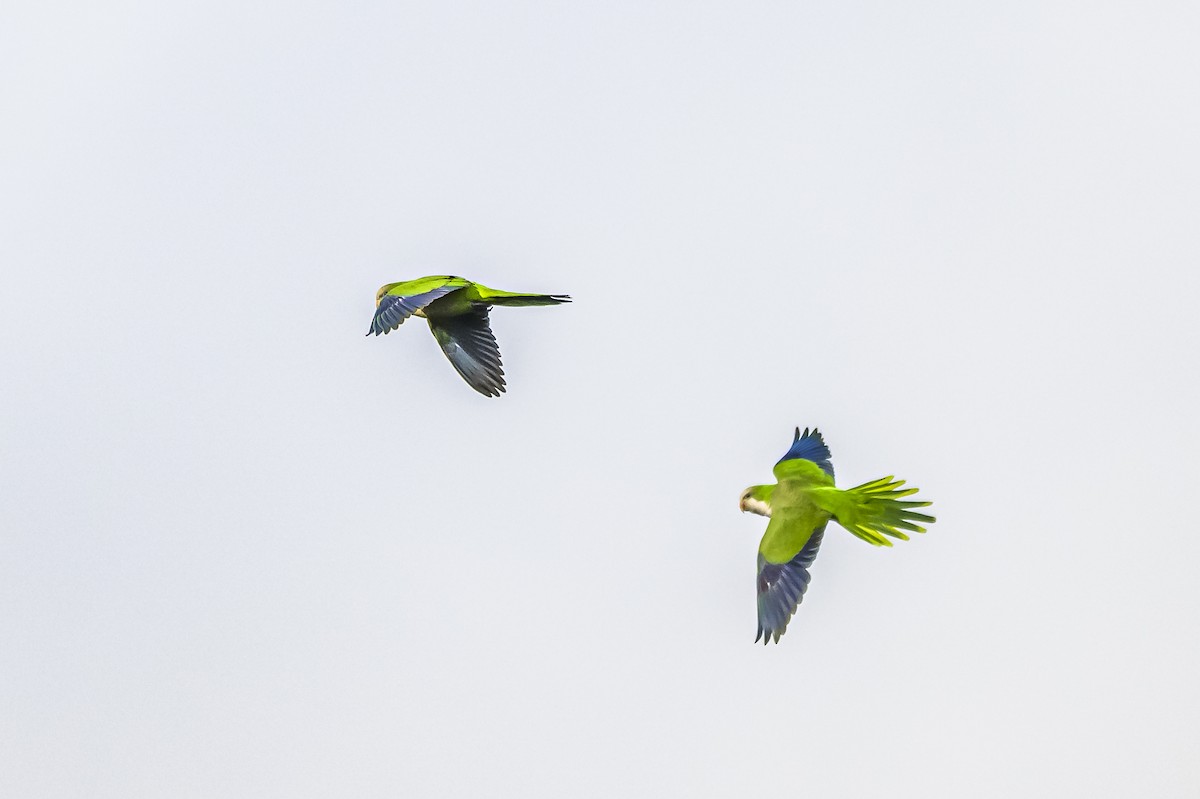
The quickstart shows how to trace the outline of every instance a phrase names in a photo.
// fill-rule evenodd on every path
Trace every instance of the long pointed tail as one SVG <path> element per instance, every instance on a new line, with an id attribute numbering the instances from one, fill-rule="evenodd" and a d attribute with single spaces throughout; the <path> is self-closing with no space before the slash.
<path id="1" fill-rule="evenodd" d="M 566 295 L 527 294 L 489 290 L 485 293 L 481 292 L 482 299 L 488 303 L 497 306 L 511 307 L 544 306 L 561 304 L 571 302 L 570 296 Z"/>
<path id="2" fill-rule="evenodd" d="M 845 490 L 823 489 L 818 504 L 831 513 L 836 521 L 854 535 L 874 545 L 891 546 L 888 536 L 903 540 L 910 539 L 906 532 L 926 533 L 926 528 L 913 522 L 934 523 L 936 518 L 912 509 L 930 506 L 930 501 L 905 501 L 901 499 L 919 492 L 917 488 L 900 489 L 905 482 L 889 476 Z"/>

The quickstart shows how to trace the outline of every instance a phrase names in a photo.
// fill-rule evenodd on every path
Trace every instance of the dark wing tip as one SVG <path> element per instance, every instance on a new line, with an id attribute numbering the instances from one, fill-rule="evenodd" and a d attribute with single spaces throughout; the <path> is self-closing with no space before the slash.
<path id="1" fill-rule="evenodd" d="M 779 462 L 795 459 L 803 459 L 812 461 L 832 478 L 834 474 L 830 451 L 817 428 L 805 428 L 802 433 L 799 427 L 796 427 L 796 433 L 792 445 Z"/>
<path id="2" fill-rule="evenodd" d="M 470 380 L 466 380 L 471 387 L 484 396 L 490 398 L 500 397 L 506 390 L 506 386 L 502 378 L 499 378 L 498 382 L 489 385 L 477 384 Z"/>
<path id="3" fill-rule="evenodd" d="M 505 390 L 504 373 L 498 347 L 489 326 L 487 308 L 479 306 L 470 313 L 457 316 L 429 320 L 430 329 L 448 359 L 459 374 L 473 389 L 487 397 L 499 397 Z"/>
<path id="4" fill-rule="evenodd" d="M 802 601 L 811 580 L 809 569 L 819 550 L 825 529 L 823 524 L 812 535 L 801 551 L 786 563 L 769 563 L 760 553 L 758 568 L 758 616 L 759 634 L 765 644 L 770 641 L 779 642 Z"/>

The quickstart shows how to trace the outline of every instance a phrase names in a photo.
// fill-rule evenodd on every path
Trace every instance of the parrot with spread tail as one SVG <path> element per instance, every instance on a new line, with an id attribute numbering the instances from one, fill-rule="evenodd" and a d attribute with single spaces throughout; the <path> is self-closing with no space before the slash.
<path id="1" fill-rule="evenodd" d="M 431 276 L 412 280 L 386 284 L 376 294 L 376 309 L 367 336 L 390 333 L 412 315 L 426 318 L 434 337 L 455 369 L 472 388 L 486 396 L 498 396 L 506 390 L 498 345 L 489 325 L 489 311 L 493 306 L 514 307 L 553 305 L 570 302 L 570 296 L 563 295 L 519 293 L 496 290 L 458 276 Z"/>
<path id="2" fill-rule="evenodd" d="M 932 505 L 927 501 L 906 501 L 901 498 L 917 493 L 917 488 L 901 489 L 905 481 L 889 476 L 848 489 L 836 489 L 830 451 L 818 430 L 796 430 L 792 447 L 774 467 L 775 484 L 750 486 L 741 494 L 740 509 L 770 518 L 760 544 L 757 561 L 758 640 L 776 642 L 783 635 L 810 582 L 809 570 L 818 552 L 828 521 L 833 520 L 854 535 L 876 546 L 892 546 L 888 537 L 908 540 L 907 532 L 925 533 L 925 528 L 914 522 L 933 523 L 935 518 L 912 509 Z"/>

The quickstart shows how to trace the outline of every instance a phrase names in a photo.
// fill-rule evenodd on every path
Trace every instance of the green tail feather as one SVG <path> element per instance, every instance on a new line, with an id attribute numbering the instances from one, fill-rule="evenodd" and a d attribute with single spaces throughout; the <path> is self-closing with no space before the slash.
<path id="1" fill-rule="evenodd" d="M 905 482 L 889 476 L 845 490 L 826 489 L 832 493 L 824 495 L 826 508 L 837 522 L 853 534 L 874 545 L 891 546 L 888 537 L 910 540 L 906 532 L 925 533 L 927 528 L 913 522 L 934 523 L 934 517 L 911 509 L 932 505 L 927 501 L 902 501 L 901 498 L 917 493 L 917 488 L 900 489 Z"/>
<path id="2" fill-rule="evenodd" d="M 512 307 L 544 306 L 555 305 L 570 302 L 570 296 L 564 295 L 521 294 L 502 292 L 496 292 L 485 296 L 484 300 L 489 304 L 497 306 Z"/>

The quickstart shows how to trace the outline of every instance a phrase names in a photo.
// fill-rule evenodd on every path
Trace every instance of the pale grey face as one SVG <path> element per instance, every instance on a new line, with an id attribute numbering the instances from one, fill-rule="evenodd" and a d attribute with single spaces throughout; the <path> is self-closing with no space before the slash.
<path id="1" fill-rule="evenodd" d="M 753 487 L 745 490 L 741 496 L 739 504 L 740 510 L 744 512 L 750 512 L 767 517 L 771 517 L 771 508 L 768 503 L 753 496 Z"/>

